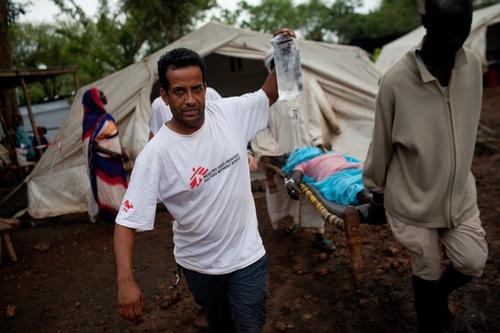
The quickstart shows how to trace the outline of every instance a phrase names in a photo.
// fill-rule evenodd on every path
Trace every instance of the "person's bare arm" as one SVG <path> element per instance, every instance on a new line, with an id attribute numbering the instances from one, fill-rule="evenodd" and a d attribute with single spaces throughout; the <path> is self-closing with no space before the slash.
<path id="1" fill-rule="evenodd" d="M 132 264 L 135 230 L 116 224 L 114 231 L 114 248 L 116 260 L 117 272 L 118 301 L 119 311 L 124 318 L 136 324 L 144 322 L 143 313 L 143 295 L 133 276 Z"/>
<path id="2" fill-rule="evenodd" d="M 268 97 L 269 101 L 269 106 L 273 105 L 277 101 L 278 97 L 278 89 L 276 73 L 274 68 L 269 74 L 261 88 L 265 92 Z M 273 36 L 280 34 L 295 38 L 296 36 L 295 32 L 291 30 L 286 28 L 282 28 L 274 32 Z"/>
<path id="3" fill-rule="evenodd" d="M 277 101 L 278 97 L 278 90 L 276 74 L 275 69 L 273 69 L 268 75 L 264 83 L 261 88 L 266 94 L 269 100 L 269 106 L 271 106 Z"/>
<path id="4" fill-rule="evenodd" d="M 250 172 L 254 172 L 256 171 L 258 166 L 257 165 L 257 161 L 255 157 L 252 155 L 253 154 L 247 153 L 247 157 L 249 166 L 249 170 Z"/>

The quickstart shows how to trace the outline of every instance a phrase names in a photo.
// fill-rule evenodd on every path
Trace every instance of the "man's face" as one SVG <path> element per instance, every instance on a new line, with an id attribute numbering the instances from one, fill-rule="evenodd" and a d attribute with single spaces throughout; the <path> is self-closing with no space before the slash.
<path id="1" fill-rule="evenodd" d="M 200 128 L 204 122 L 205 96 L 206 87 L 203 78 L 201 70 L 198 66 L 194 65 L 175 69 L 168 68 L 166 75 L 170 85 L 168 91 L 161 90 L 163 99 L 170 107 L 173 116 L 172 121 L 173 129 L 183 134 L 189 134 Z"/>
<path id="2" fill-rule="evenodd" d="M 472 10 L 463 6 L 457 5 L 439 6 L 437 5 L 428 12 L 423 19 L 427 30 L 426 41 L 429 46 L 437 53 L 444 56 L 454 55 L 463 45 L 470 32 L 472 20 Z"/>

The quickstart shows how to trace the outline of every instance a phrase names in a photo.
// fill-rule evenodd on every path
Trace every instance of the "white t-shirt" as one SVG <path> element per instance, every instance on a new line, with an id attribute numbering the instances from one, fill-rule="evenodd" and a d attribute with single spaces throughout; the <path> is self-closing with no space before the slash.
<path id="1" fill-rule="evenodd" d="M 207 274 L 225 274 L 246 267 L 260 259 L 265 252 L 258 230 L 255 206 L 251 191 L 246 148 L 247 144 L 259 130 L 263 129 L 267 124 L 269 113 L 269 100 L 263 90 L 237 97 L 225 98 L 205 104 L 205 122 L 200 129 L 191 135 L 179 135 L 164 125 L 144 148 L 137 158 L 126 194 L 115 223 L 138 230 L 151 230 L 154 226 L 157 197 L 165 204 L 175 220 L 173 224 L 174 255 L 178 264 L 188 269 Z"/>
<path id="2" fill-rule="evenodd" d="M 172 118 L 172 114 L 169 107 L 163 100 L 161 96 L 156 98 L 153 102 L 151 106 L 151 111 L 149 123 L 149 128 L 151 133 L 155 134 L 162 126 L 164 124 Z M 205 97 L 207 102 L 215 100 L 222 98 L 218 92 L 212 88 L 208 87 L 207 88 Z"/>

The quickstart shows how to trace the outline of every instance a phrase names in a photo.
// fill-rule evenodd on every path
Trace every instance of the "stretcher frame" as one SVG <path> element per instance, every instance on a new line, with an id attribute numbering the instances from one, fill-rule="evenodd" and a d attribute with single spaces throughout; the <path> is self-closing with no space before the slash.
<path id="1" fill-rule="evenodd" d="M 351 256 L 351 268 L 357 284 L 364 278 L 364 265 L 362 249 L 362 238 L 361 225 L 367 215 L 368 204 L 357 206 L 345 206 L 336 204 L 328 201 L 322 197 L 318 190 L 307 184 L 301 182 L 300 187 L 302 194 L 311 202 L 325 222 L 344 232 Z M 280 168 L 270 163 L 263 163 L 268 181 L 272 179 L 275 174 L 284 179 L 288 178 Z"/>

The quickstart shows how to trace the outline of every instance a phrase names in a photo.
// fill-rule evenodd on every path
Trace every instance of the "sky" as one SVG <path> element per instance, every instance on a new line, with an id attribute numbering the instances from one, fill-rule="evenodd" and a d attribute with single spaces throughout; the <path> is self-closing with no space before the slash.
<path id="1" fill-rule="evenodd" d="M 19 17 L 20 22 L 50 22 L 54 21 L 59 11 L 56 5 L 55 6 L 51 0 L 32 0 L 32 4 L 28 9 L 28 13 Z M 91 18 L 96 13 L 98 0 L 74 0 Z M 238 0 L 217 0 L 217 1 L 221 7 L 231 10 L 235 10 Z M 379 4 L 380 0 L 364 0 L 364 5 L 360 10 L 360 12 L 367 12 L 375 7 Z M 248 0 L 249 3 L 254 4 L 258 4 L 261 0 Z M 116 4 L 117 0 L 110 0 L 109 3 L 112 6 Z M 297 4 L 306 0 L 296 0 Z M 326 0 L 326 2 L 331 2 L 332 0 Z"/>

